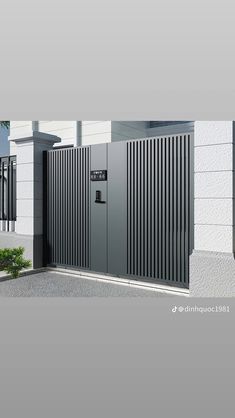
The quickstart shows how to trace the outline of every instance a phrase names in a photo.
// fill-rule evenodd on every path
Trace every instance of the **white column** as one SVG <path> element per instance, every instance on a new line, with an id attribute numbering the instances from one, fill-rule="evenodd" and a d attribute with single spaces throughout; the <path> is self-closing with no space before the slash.
<path id="1" fill-rule="evenodd" d="M 75 121 L 39 121 L 38 126 L 38 131 L 46 133 L 51 135 L 55 135 L 61 138 L 61 143 L 58 145 L 63 146 L 76 146 L 77 142 L 77 122 Z"/>
<path id="2" fill-rule="evenodd" d="M 225 296 L 228 297 L 235 296 L 235 270 L 234 247 L 234 142 L 233 138 L 234 132 L 234 123 L 231 121 L 196 121 L 195 126 L 195 243 L 193 254 L 190 257 L 190 295 L 198 297 L 204 296 L 209 297 Z"/>
<path id="3" fill-rule="evenodd" d="M 50 135 L 33 131 L 28 137 L 18 137 L 10 136 L 9 140 L 14 142 L 15 146 L 17 162 L 17 177 L 16 184 L 17 206 L 16 205 L 17 215 L 16 226 L 15 230 L 17 234 L 30 235 L 42 235 L 43 229 L 43 204 L 43 151 L 46 151 L 52 148 L 55 142 L 60 142 L 60 138 Z"/>
<path id="4" fill-rule="evenodd" d="M 195 250 L 228 253 L 234 252 L 233 243 L 233 201 L 234 197 L 233 192 L 233 178 L 234 174 L 233 159 L 234 148 L 233 133 L 233 121 L 196 121 L 195 124 Z"/>
<path id="5" fill-rule="evenodd" d="M 33 132 L 33 121 L 11 121 L 10 124 L 10 136 L 9 138 L 10 144 L 10 154 L 15 156 L 16 152 L 16 145 L 14 141 L 13 140 L 15 138 L 20 138 L 29 137 Z M 13 141 L 10 141 L 11 137 Z"/>

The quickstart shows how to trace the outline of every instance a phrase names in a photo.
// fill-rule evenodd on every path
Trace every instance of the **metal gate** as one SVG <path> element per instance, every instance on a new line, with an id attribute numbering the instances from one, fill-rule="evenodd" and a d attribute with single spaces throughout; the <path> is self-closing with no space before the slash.
<path id="1" fill-rule="evenodd" d="M 73 148 L 47 152 L 47 241 L 46 245 L 47 257 L 47 263 L 55 265 L 66 265 L 84 268 L 89 268 L 89 148 L 86 147 L 82 148 Z"/>
<path id="2" fill-rule="evenodd" d="M 106 144 L 93 145 L 85 147 L 55 150 L 47 152 L 47 187 L 46 210 L 47 229 L 45 233 L 46 243 L 47 264 L 76 267 L 114 275 L 128 276 L 133 278 L 179 286 L 188 287 L 189 279 L 189 257 L 193 248 L 193 134 L 183 134 Z"/>

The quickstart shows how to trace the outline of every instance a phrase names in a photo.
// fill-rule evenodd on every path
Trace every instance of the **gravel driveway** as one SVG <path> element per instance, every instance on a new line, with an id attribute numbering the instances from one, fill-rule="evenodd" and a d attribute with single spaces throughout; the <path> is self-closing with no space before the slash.
<path id="1" fill-rule="evenodd" d="M 169 297 L 169 294 L 127 286 L 119 284 L 103 282 L 84 278 L 68 274 L 61 274 L 57 272 L 48 271 L 24 276 L 14 279 L 2 281 L 0 280 L 0 297 L 7 297 L 11 296 L 16 297 L 96 297 L 94 296 L 103 297 Z"/>

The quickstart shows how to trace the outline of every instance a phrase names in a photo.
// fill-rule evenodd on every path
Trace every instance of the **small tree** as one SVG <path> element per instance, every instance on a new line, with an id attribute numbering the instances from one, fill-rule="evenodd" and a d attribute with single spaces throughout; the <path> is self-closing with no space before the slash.
<path id="1" fill-rule="evenodd" d="M 19 247 L 17 248 L 8 248 L 0 249 L 0 271 L 5 271 L 9 274 L 10 274 L 12 278 L 16 278 L 18 277 L 21 270 L 25 268 L 30 268 L 31 264 L 30 260 L 27 260 L 23 258 L 24 249 L 23 247 Z"/>

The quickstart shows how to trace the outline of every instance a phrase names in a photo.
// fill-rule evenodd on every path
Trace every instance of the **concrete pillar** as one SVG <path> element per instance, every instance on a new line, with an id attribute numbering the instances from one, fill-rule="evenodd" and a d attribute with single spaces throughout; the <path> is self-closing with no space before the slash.
<path id="1" fill-rule="evenodd" d="M 195 121 L 195 150 L 194 148 L 195 162 L 195 242 L 193 255 L 190 258 L 190 292 L 192 296 L 235 296 L 235 271 L 234 248 L 234 122 L 230 121 Z"/>
<path id="2" fill-rule="evenodd" d="M 65 146 L 63 147 L 72 146 L 76 146 L 79 132 L 77 130 L 77 122 L 75 121 L 39 121 L 38 124 L 38 131 L 46 133 L 51 135 L 55 135 L 61 138 L 61 142 L 58 146 Z"/>
<path id="3" fill-rule="evenodd" d="M 10 121 L 10 137 L 13 138 L 21 138 L 28 137 L 32 134 L 35 129 L 33 129 L 34 122 L 32 121 Z M 16 146 L 14 141 L 10 141 L 10 155 L 15 155 L 16 151 Z"/>
<path id="4" fill-rule="evenodd" d="M 55 143 L 62 141 L 59 137 L 28 129 L 28 136 L 24 136 L 16 137 L 11 133 L 9 140 L 14 143 L 14 147 L 17 160 L 16 193 L 17 197 L 17 218 L 15 226 L 15 240 L 26 248 L 26 254 L 32 261 L 34 268 L 42 266 L 43 224 L 43 151 L 47 151 L 51 149 Z"/>

